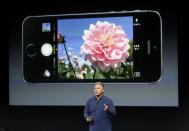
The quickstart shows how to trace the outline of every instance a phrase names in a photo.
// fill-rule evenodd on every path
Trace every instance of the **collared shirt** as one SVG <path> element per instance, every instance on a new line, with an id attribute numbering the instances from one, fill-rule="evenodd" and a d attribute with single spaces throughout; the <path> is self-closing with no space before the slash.
<path id="1" fill-rule="evenodd" d="M 92 117 L 92 122 L 91 122 L 89 127 L 89 131 L 111 131 L 112 128 L 111 121 L 112 116 L 116 115 L 116 110 L 114 105 L 111 99 L 105 96 L 103 96 L 98 100 L 95 95 L 94 97 L 90 98 L 87 102 L 84 111 L 84 116 L 86 120 L 88 117 Z M 104 104 L 108 105 L 109 109 L 106 113 L 104 110 Z"/>

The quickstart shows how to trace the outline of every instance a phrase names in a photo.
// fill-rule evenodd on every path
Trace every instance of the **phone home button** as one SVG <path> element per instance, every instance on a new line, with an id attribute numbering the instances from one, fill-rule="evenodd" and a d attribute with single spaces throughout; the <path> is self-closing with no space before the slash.
<path id="1" fill-rule="evenodd" d="M 36 46 L 33 44 L 28 44 L 26 47 L 26 53 L 28 57 L 32 57 L 36 56 L 37 52 L 36 51 Z"/>

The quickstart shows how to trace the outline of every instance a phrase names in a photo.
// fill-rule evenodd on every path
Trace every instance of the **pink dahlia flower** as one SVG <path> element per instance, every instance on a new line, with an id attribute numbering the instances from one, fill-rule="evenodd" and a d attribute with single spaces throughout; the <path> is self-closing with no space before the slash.
<path id="1" fill-rule="evenodd" d="M 120 67 L 121 63 L 122 62 L 126 61 L 126 59 L 129 55 L 128 50 L 130 47 L 128 43 L 129 41 L 126 34 L 123 30 L 121 26 L 118 26 L 113 23 L 110 23 L 106 21 L 103 22 L 97 21 L 96 25 L 92 24 L 90 24 L 89 30 L 84 30 L 84 34 L 83 37 L 84 43 L 81 47 L 81 52 L 85 54 L 85 59 L 91 62 L 91 64 L 95 67 L 107 72 L 108 71 L 112 68 L 116 68 Z"/>

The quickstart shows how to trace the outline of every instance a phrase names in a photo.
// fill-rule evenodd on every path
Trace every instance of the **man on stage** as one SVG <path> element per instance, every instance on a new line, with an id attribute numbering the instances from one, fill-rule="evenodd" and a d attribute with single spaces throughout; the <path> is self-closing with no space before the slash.
<path id="1" fill-rule="evenodd" d="M 94 92 L 95 96 L 94 96 L 87 101 L 84 111 L 84 116 L 86 120 L 89 124 L 89 131 L 112 131 L 112 127 L 111 120 L 112 116 L 115 116 L 116 114 L 116 110 L 114 105 L 111 99 L 105 96 L 104 95 L 104 84 L 101 82 L 96 82 L 94 86 Z"/>

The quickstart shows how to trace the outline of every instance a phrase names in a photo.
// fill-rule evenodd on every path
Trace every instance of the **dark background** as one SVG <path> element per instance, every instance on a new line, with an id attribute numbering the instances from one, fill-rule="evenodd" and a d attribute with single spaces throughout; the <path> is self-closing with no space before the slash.
<path id="1" fill-rule="evenodd" d="M 9 1 L 4 5 L 5 9 L 1 9 L 1 36 L 0 67 L 1 71 L 0 82 L 1 82 L 0 89 L 0 128 L 4 128 L 8 131 L 84 131 L 88 131 L 88 126 L 83 118 L 83 111 L 84 107 L 41 107 L 37 106 L 29 107 L 14 107 L 8 105 L 8 65 L 9 67 L 8 58 L 8 47 L 10 39 L 13 39 L 17 41 L 21 41 L 21 23 L 26 16 L 33 15 L 58 14 L 88 12 L 115 11 L 125 10 L 144 9 L 151 9 L 159 11 L 164 18 L 166 18 L 167 24 L 172 24 L 172 20 L 176 21 L 174 27 L 178 29 L 178 37 L 179 69 L 179 108 L 173 107 L 116 107 L 118 114 L 113 120 L 113 131 L 160 131 L 165 131 L 169 130 L 174 131 L 189 131 L 189 91 L 188 86 L 189 84 L 187 75 L 188 71 L 187 60 L 188 62 L 187 47 L 188 43 L 183 40 L 184 36 L 184 30 L 186 22 L 185 23 L 184 10 L 179 9 L 181 5 L 177 2 L 169 2 L 161 1 L 163 2 L 149 1 L 127 1 L 121 2 L 117 1 L 72 1 L 74 0 L 66 1 L 57 0 L 47 1 L 43 0 L 41 1 L 33 0 L 35 1 L 15 2 L 11 2 Z M 11 33 L 16 31 L 19 34 L 15 35 L 20 37 L 15 37 Z"/>

